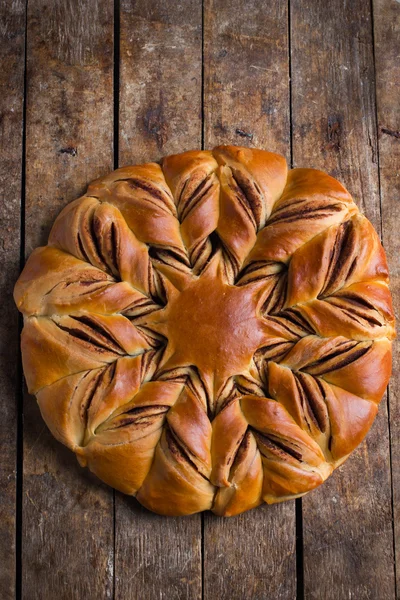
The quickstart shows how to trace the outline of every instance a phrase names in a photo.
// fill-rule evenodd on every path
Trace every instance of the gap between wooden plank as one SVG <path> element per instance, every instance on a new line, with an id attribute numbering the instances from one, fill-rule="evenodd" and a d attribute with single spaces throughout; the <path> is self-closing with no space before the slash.
<path id="1" fill-rule="evenodd" d="M 119 164 L 119 113 L 120 91 L 119 89 L 120 83 L 120 0 L 114 0 L 114 30 L 113 45 L 114 49 L 113 72 L 113 141 L 114 166 L 114 170 L 118 168 Z M 113 589 L 113 600 L 116 598 L 116 492 L 113 488 L 112 493 L 113 527 L 113 579 L 112 583 Z"/>
<path id="2" fill-rule="evenodd" d="M 295 501 L 295 516 L 296 538 L 296 600 L 304 600 L 304 568 L 303 545 L 303 521 L 302 498 L 297 498 Z M 292 102 L 292 60 L 291 53 L 292 49 L 291 22 L 291 0 L 288 0 L 288 50 L 289 72 L 289 104 L 290 126 L 290 168 L 293 168 L 293 124 L 292 115 L 293 111 Z"/>
<path id="3" fill-rule="evenodd" d="M 119 121 L 120 83 L 120 28 L 121 24 L 120 19 L 120 0 L 114 0 L 114 56 L 113 89 L 113 116 L 114 120 L 113 125 L 113 137 L 114 169 L 119 168 Z"/>
<path id="4" fill-rule="evenodd" d="M 16 511 L 17 526 L 16 531 L 16 600 L 20 600 L 22 596 L 22 527 L 23 505 L 23 414 L 24 380 L 21 351 L 19 349 L 17 379 L 18 392 L 17 405 L 18 414 L 17 429 L 17 478 Z M 25 261 L 25 216 L 26 176 L 26 109 L 27 87 L 27 33 L 28 11 L 28 0 L 25 1 L 25 27 L 24 50 L 24 69 L 23 102 L 22 155 L 21 188 L 20 234 L 21 239 L 20 246 L 20 270 L 22 271 Z M 19 313 L 18 345 L 20 340 L 23 324 L 23 317 Z"/>
<path id="5" fill-rule="evenodd" d="M 20 418 L 18 413 L 20 401 L 19 394 L 21 371 L 19 360 L 19 317 L 13 301 L 13 285 L 19 273 L 19 264 L 21 237 L 21 199 L 23 140 L 23 103 L 25 36 L 25 0 L 4 1 L 0 6 L 0 52 L 2 59 L 2 69 L 0 73 L 0 88 L 3 92 L 0 100 L 1 130 L 0 139 L 1 153 L 0 176 L 0 294 L 2 302 L 2 310 L 0 316 L 0 395 L 2 402 L 2 416 L 0 424 L 1 465 L 0 476 L 0 598 L 7 600 L 16 597 L 18 590 L 19 514 L 17 509 L 19 489 L 18 456 Z"/>

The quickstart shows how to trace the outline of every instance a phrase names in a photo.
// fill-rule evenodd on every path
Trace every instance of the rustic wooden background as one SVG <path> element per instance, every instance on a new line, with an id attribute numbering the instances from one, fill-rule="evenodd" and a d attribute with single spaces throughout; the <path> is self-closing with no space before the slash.
<path id="1" fill-rule="evenodd" d="M 3 0 L 0 4 L 0 90 L 1 287 L 0 462 L 0 599 L 49 600 L 178 600 L 287 600 L 382 600 L 398 598 L 400 561 L 400 356 L 397 348 L 394 360 L 394 376 L 368 440 L 324 486 L 301 500 L 259 509 L 226 521 L 208 514 L 184 518 L 160 518 L 139 507 L 135 500 L 112 491 L 78 466 L 72 454 L 53 439 L 42 422 L 36 403 L 24 390 L 18 346 L 20 321 L 12 300 L 11 290 L 26 256 L 47 238 L 50 225 L 61 208 L 84 191 L 88 182 L 120 165 L 159 159 L 162 155 L 219 143 L 252 145 L 280 152 L 294 165 L 325 169 L 343 182 L 381 235 L 389 258 L 395 302 L 400 302 L 400 0 L 228 0 Z"/>

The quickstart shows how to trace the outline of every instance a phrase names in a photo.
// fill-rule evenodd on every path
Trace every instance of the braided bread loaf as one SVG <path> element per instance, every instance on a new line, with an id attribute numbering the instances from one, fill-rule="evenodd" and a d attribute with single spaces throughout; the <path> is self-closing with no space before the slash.
<path id="1" fill-rule="evenodd" d="M 391 372 L 391 342 L 395 333 L 385 254 L 374 229 L 339 182 L 322 172 L 310 169 L 288 170 L 282 156 L 263 151 L 229 146 L 166 157 L 161 163 L 122 168 L 90 184 L 86 195 L 67 205 L 55 222 L 47 246 L 34 250 L 15 287 L 15 301 L 25 317 L 22 338 L 23 367 L 30 392 L 36 395 L 44 419 L 54 436 L 76 453 L 79 461 L 112 487 L 135 496 L 145 507 L 164 515 L 182 515 L 210 509 L 219 515 L 234 515 L 265 502 L 271 503 L 300 496 L 320 485 L 363 439 L 374 419 Z"/>

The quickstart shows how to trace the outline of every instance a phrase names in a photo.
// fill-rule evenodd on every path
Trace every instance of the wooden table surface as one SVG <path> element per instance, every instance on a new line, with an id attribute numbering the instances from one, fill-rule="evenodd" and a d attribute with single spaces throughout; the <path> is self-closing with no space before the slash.
<path id="1" fill-rule="evenodd" d="M 53 439 L 42 421 L 35 401 L 24 390 L 18 342 L 21 323 L 12 300 L 12 288 L 27 254 L 46 241 L 51 223 L 62 207 L 85 191 L 88 182 L 120 165 L 159 159 L 162 155 L 222 143 L 261 147 L 284 154 L 292 165 L 322 168 L 342 181 L 381 235 L 390 263 L 395 305 L 399 304 L 400 208 L 400 0 L 202 0 L 33 0 L 4 0 L 0 5 L 0 70 L 1 306 L 0 533 L 0 598 L 32 600 L 177 600 L 248 600 L 253 599 L 382 600 L 399 598 L 400 580 L 400 364 L 398 347 L 394 359 L 394 376 L 366 443 L 320 488 L 298 501 L 256 509 L 239 517 L 223 519 L 207 514 L 183 518 L 162 518 L 145 511 L 133 499 L 114 492 L 78 466 L 73 455 Z"/>

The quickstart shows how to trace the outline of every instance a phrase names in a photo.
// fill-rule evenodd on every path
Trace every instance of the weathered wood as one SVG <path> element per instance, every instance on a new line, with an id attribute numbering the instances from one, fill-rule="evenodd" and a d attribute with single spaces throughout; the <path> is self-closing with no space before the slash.
<path id="1" fill-rule="evenodd" d="M 240 0 L 205 0 L 204 18 L 204 132 L 206 147 L 229 142 L 238 145 L 248 145 L 278 151 L 290 159 L 289 67 L 288 62 L 288 25 L 287 2 L 283 0 L 262 2 L 254 0 L 244 3 Z"/>
<path id="2" fill-rule="evenodd" d="M 376 144 L 372 31 L 368 2 L 335 0 L 329 3 L 291 0 L 294 164 L 326 169 L 344 182 L 379 230 L 378 155 L 380 167 L 383 240 L 390 263 L 395 306 L 399 313 L 398 233 L 400 180 L 399 97 L 399 4 L 393 0 L 373 0 L 374 16 L 379 153 Z M 62 206 L 83 191 L 88 181 L 112 169 L 112 65 L 113 1 L 29 0 L 28 63 L 26 254 L 46 239 L 52 221 Z M 26 397 L 24 429 L 23 550 L 23 598 L 30 599 L 113 598 L 113 552 L 112 492 L 76 465 L 73 455 L 56 443 L 46 429 L 33 399 Z M 201 145 L 201 5 L 193 0 L 175 3 L 156 0 L 140 3 L 123 0 L 121 10 L 120 164 L 157 159 L 162 155 Z M 394 587 L 387 417 L 385 404 L 364 446 L 323 486 L 303 499 L 304 531 L 305 598 L 395 598 Z M 290 156 L 286 1 L 242 4 L 239 0 L 205 0 L 205 63 L 205 147 L 228 142 L 274 149 Z M 17 320 L 10 294 L 19 263 L 24 21 L 25 2 L 8 0 L 0 6 L 1 87 L 7 91 L 0 100 L 2 159 L 0 174 L 2 228 L 0 245 L 2 305 L 0 332 L 3 370 L 0 381 L 3 405 L 0 433 L 2 453 L 0 519 L 0 597 L 15 597 L 15 496 Z M 207 514 L 204 519 L 204 598 L 295 598 L 294 505 L 288 503 L 259 509 L 226 521 Z M 116 598 L 199 598 L 201 594 L 200 518 L 166 519 L 149 514 L 130 498 L 116 494 Z M 392 460 L 396 555 L 400 557 L 400 457 L 399 351 L 395 347 L 394 374 L 390 389 Z"/>
<path id="3" fill-rule="evenodd" d="M 151 0 L 144 2 L 133 2 L 129 0 L 121 0 L 120 86 L 120 126 L 119 165 L 123 165 L 143 161 L 158 160 L 162 156 L 201 147 L 201 100 L 202 56 L 201 47 L 202 25 L 201 4 L 193 0 L 185 0 L 180 3 Z"/>
<path id="4" fill-rule="evenodd" d="M 26 253 L 46 241 L 52 221 L 63 206 L 83 192 L 91 180 L 111 170 L 113 166 L 113 6 L 109 1 L 31 0 L 28 7 L 28 47 L 26 174 Z M 26 397 L 24 405 L 24 452 L 22 598 L 28 599 L 54 599 L 111 598 L 113 589 L 113 492 L 79 467 L 74 456 L 53 439 L 43 422 L 34 399 Z"/>
<path id="5" fill-rule="evenodd" d="M 201 4 L 193 0 L 178 3 L 155 0 L 139 3 L 123 0 L 121 4 L 120 85 L 119 123 L 120 127 L 119 146 L 119 165 L 158 160 L 163 155 L 201 147 Z M 154 515 L 139 506 L 133 499 L 116 494 L 116 598 L 150 600 L 157 598 L 171 600 L 187 598 L 195 600 L 201 598 L 201 515 L 184 518 L 165 518 Z"/>
<path id="6" fill-rule="evenodd" d="M 380 182 L 382 213 L 382 239 L 387 254 L 391 276 L 395 314 L 400 315 L 400 238 L 399 234 L 400 212 L 399 200 L 400 196 L 400 115 L 399 108 L 400 86 L 400 4 L 386 0 L 374 0 L 373 6 L 375 49 L 376 86 Z M 397 592 L 400 590 L 400 350 L 398 343 L 394 345 L 393 366 L 393 375 L 389 388 L 391 457 L 395 553 L 396 565 Z"/>
<path id="7" fill-rule="evenodd" d="M 205 4 L 204 23 L 204 83 L 205 147 L 211 147 L 219 143 L 255 146 L 282 153 L 290 161 L 290 142 L 288 26 L 287 1 L 259 2 L 253 0 L 244 4 L 238 0 L 207 0 Z M 204 600 L 229 599 L 294 599 L 296 583 L 295 528 L 294 501 L 270 507 L 265 506 L 227 520 L 208 515 L 204 516 Z"/>
<path id="8" fill-rule="evenodd" d="M 265 505 L 236 517 L 225 519 L 211 515 L 205 515 L 204 530 L 204 599 L 209 600 L 225 599 L 240 600 L 247 598 L 257 600 L 271 599 L 292 600 L 296 595 L 295 529 L 294 501 L 270 506 Z"/>
<path id="9" fill-rule="evenodd" d="M 343 0 L 327 2 L 309 2 L 294 0 L 291 4 L 291 37 L 293 156 L 295 166 L 308 166 L 326 170 L 344 183 L 368 218 L 380 231 L 380 205 L 379 200 L 371 13 L 368 1 L 356 0 L 350 6 Z M 303 498 L 304 566 L 304 598 L 345 599 L 394 598 L 393 549 L 388 428 L 386 405 L 384 400 L 380 407 L 380 413 L 366 441 L 345 464 L 322 487 Z"/>
<path id="10" fill-rule="evenodd" d="M 25 6 L 23 0 L 15 2 L 6 1 L 0 5 L 0 51 L 2 67 L 0 73 L 0 88 L 3 92 L 0 97 L 0 158 L 0 294 L 2 301 L 2 309 L 0 315 L 0 363 L 2 367 L 0 374 L 1 417 L 0 424 L 0 452 L 1 458 L 0 483 L 0 597 L 7 600 L 15 597 L 16 555 L 16 467 L 17 441 L 17 406 L 16 397 L 18 354 L 18 317 L 12 297 L 12 289 L 19 272 L 20 254 L 20 222 L 22 166 L 23 101 L 24 89 Z"/>
<path id="11" fill-rule="evenodd" d="M 189 598 L 195 600 L 201 599 L 201 517 L 197 515 L 192 517 L 168 518 L 154 514 L 144 508 L 133 498 L 116 493 L 116 544 L 115 559 L 116 573 L 115 599 L 128 600 L 135 598 L 146 600 L 160 599 L 165 600 L 177 600 Z"/>

